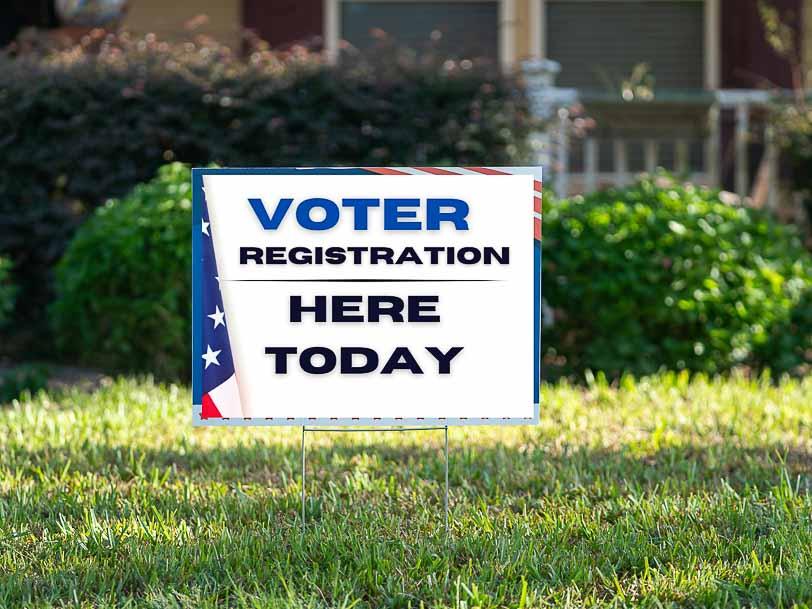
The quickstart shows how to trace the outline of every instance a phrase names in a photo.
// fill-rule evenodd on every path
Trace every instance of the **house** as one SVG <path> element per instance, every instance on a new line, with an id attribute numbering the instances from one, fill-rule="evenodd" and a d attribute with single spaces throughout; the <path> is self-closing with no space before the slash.
<path id="1" fill-rule="evenodd" d="M 335 59 L 344 40 L 363 52 L 373 43 L 375 31 L 382 30 L 404 44 L 418 48 L 430 42 L 450 57 L 481 57 L 507 70 L 534 69 L 527 59 L 551 58 L 561 66 L 554 83 L 562 104 L 580 103 L 597 124 L 585 139 L 569 138 L 561 129 L 552 165 L 558 174 L 560 191 L 580 191 L 624 181 L 635 172 L 662 166 L 698 180 L 766 198 L 765 180 L 775 185 L 777 155 L 770 151 L 770 133 L 763 120 L 768 88 L 792 88 L 795 84 L 791 62 L 779 55 L 767 41 L 758 0 L 175 0 L 130 0 L 120 25 L 136 32 L 154 32 L 163 37 L 184 37 L 189 21 L 197 15 L 207 14 L 208 20 L 196 20 L 198 30 L 237 45 L 244 30 L 248 28 L 277 48 L 299 42 L 322 47 Z M 812 0 L 769 0 L 789 26 L 801 61 L 812 67 Z M 53 26 L 55 10 L 46 8 L 42 18 Z M 26 0 L 11 0 L 11 5 L 29 6 Z M 70 0 L 49 0 L 58 5 Z"/>

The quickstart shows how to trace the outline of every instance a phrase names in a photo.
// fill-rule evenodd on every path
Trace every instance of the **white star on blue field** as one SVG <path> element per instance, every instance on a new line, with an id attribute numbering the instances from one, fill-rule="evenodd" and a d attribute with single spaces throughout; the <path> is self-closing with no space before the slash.
<path id="1" fill-rule="evenodd" d="M 204 315 L 202 333 L 202 344 L 205 348 L 205 352 L 201 354 L 203 369 L 203 393 L 207 394 L 227 380 L 235 373 L 225 318 L 225 308 L 223 303 L 212 238 L 212 229 L 209 218 L 207 206 L 204 199 L 202 210 L 203 215 L 200 229 L 203 235 L 202 240 L 203 311 Z"/>

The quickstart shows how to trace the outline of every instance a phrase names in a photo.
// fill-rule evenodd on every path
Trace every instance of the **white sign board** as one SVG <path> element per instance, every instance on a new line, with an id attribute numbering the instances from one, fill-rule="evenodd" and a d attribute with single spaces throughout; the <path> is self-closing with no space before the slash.
<path id="1" fill-rule="evenodd" d="M 541 177 L 539 168 L 273 168 L 265 169 L 193 169 L 194 211 L 193 242 L 193 412 L 196 425 L 397 425 L 435 423 L 445 425 L 534 423 L 538 416 L 540 333 Z"/>

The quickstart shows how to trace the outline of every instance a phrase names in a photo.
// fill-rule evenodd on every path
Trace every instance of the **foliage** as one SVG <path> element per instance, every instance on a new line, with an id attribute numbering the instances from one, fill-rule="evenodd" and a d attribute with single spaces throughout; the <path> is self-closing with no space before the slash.
<path id="1" fill-rule="evenodd" d="M 556 320 L 544 337 L 549 362 L 559 364 L 563 372 L 601 370 L 614 377 L 624 373 L 649 374 L 661 367 L 716 373 L 738 366 L 773 367 L 778 371 L 797 371 L 812 360 L 812 326 L 809 322 L 809 292 L 812 287 L 812 261 L 791 229 L 777 223 L 766 213 L 723 203 L 715 192 L 689 185 L 679 185 L 666 176 L 644 178 L 633 186 L 566 200 L 545 202 L 543 291 L 546 299 L 557 311 Z"/>
<path id="2" fill-rule="evenodd" d="M 768 364 L 773 370 L 780 371 L 792 370 L 798 367 L 799 362 L 805 363 L 804 371 L 810 372 L 812 360 L 812 286 L 808 286 L 792 309 L 788 318 L 774 324 L 768 340 L 757 348 L 757 360 Z"/>
<path id="3" fill-rule="evenodd" d="M 812 604 L 812 493 L 809 451 L 811 377 L 801 381 L 689 378 L 687 374 L 668 374 L 636 382 L 627 376 L 617 387 L 598 380 L 586 388 L 544 385 L 539 426 L 450 429 L 450 535 L 443 534 L 442 434 L 312 434 L 307 441 L 307 529 L 301 530 L 299 473 L 301 432 L 297 429 L 192 430 L 189 426 L 191 395 L 186 388 L 122 379 L 90 394 L 74 391 L 55 399 L 44 394 L 0 411 L 0 591 L 0 607 L 106 606 L 215 608 L 220 607 L 522 607 L 804 607 Z"/>
<path id="4" fill-rule="evenodd" d="M 11 311 L 12 311 L 16 294 L 16 288 L 11 281 L 11 262 L 6 258 L 0 256 L 0 326 L 5 324 Z"/>
<path id="5" fill-rule="evenodd" d="M 349 58 L 339 66 L 324 65 L 321 56 L 299 49 L 286 55 L 254 48 L 247 60 L 215 42 L 172 44 L 155 40 L 154 36 L 136 40 L 124 33 L 59 52 L 0 59 L 0 132 L 8 134 L 0 146 L 5 162 L 0 170 L 0 200 L 10 203 L 46 199 L 55 191 L 93 206 L 151 177 L 159 166 L 172 158 L 201 166 L 213 162 L 230 166 L 401 164 L 518 164 L 527 152 L 524 141 L 530 125 L 525 101 L 514 82 L 470 63 L 432 62 L 427 65 L 394 50 L 385 48 L 375 64 L 362 64 Z"/>
<path id="6" fill-rule="evenodd" d="M 46 389 L 50 374 L 49 368 L 42 365 L 24 365 L 0 374 L 0 405 L 19 399 L 26 399 L 40 391 Z"/>
<path id="7" fill-rule="evenodd" d="M 50 309 L 58 347 L 76 361 L 108 369 L 144 370 L 163 376 L 181 376 L 189 372 L 191 228 L 191 180 L 189 168 L 178 162 L 162 167 L 154 180 L 136 187 L 124 199 L 111 201 L 99 208 L 78 231 L 56 269 L 56 301 Z"/>
<path id="8" fill-rule="evenodd" d="M 14 322 L 4 340 L 0 342 L 0 356 L 17 355 L 24 351 L 29 355 L 51 357 L 50 340 L 44 327 L 45 311 L 53 296 L 51 281 L 51 270 L 63 253 L 69 239 L 82 216 L 81 206 L 64 200 L 45 200 L 32 205 L 24 205 L 12 210 L 0 210 L 0 248 L 14 261 L 15 277 L 19 286 L 16 301 L 16 308 L 11 312 Z"/>
<path id="9" fill-rule="evenodd" d="M 106 39 L 97 53 L 78 48 L 43 57 L 8 59 L 3 63 L 2 98 L 7 103 L 0 122 L 10 136 L 4 151 L 3 196 L 11 199 L 35 195 L 44 197 L 57 190 L 93 206 L 149 178 L 161 163 L 174 158 L 197 164 L 213 162 L 229 165 L 291 165 L 405 163 L 421 158 L 430 163 L 510 162 L 519 159 L 528 125 L 523 99 L 509 81 L 472 69 L 437 67 L 423 68 L 409 64 L 361 66 L 352 63 L 333 68 L 323 64 L 318 56 L 303 51 L 282 55 L 256 49 L 247 62 L 215 43 L 170 45 L 152 38 L 132 40 L 125 35 Z M 34 132 L 23 131 L 23 125 L 38 125 Z"/>
<path id="10" fill-rule="evenodd" d="M 812 112 L 808 106 L 809 75 L 794 24 L 797 18 L 794 10 L 784 7 L 784 11 L 770 1 L 759 0 L 758 9 L 765 39 L 774 52 L 786 62 L 790 71 L 793 88 L 791 98 L 779 95 L 774 101 L 769 120 L 777 135 L 777 140 L 782 147 L 786 161 L 784 173 L 788 174 L 793 196 L 791 200 L 783 202 L 779 211 L 783 220 L 797 225 L 805 236 L 807 247 L 812 251 L 812 181 L 809 174 L 812 169 Z"/>
<path id="11" fill-rule="evenodd" d="M 798 225 L 805 235 L 808 248 L 812 250 L 812 110 L 805 102 L 777 105 L 773 110 L 771 119 L 778 132 L 778 140 L 783 149 L 791 186 L 798 200 L 788 209 L 787 219 Z"/>
<path id="12" fill-rule="evenodd" d="M 51 297 L 49 271 L 81 218 L 110 197 L 122 196 L 137 184 L 150 179 L 160 165 L 175 159 L 195 165 L 276 166 L 425 164 L 430 165 L 520 165 L 527 156 L 526 136 L 532 126 L 525 98 L 516 83 L 483 66 L 414 57 L 382 47 L 374 64 L 363 64 L 349 56 L 340 66 L 326 65 L 319 56 L 298 48 L 288 53 L 274 53 L 257 45 L 245 56 L 209 40 L 172 44 L 147 37 L 93 33 L 79 47 L 0 56 L 0 214 L 17 219 L 0 221 L 0 251 L 9 251 L 25 279 L 17 314 L 33 312 L 29 324 L 42 317 L 43 303 Z"/>

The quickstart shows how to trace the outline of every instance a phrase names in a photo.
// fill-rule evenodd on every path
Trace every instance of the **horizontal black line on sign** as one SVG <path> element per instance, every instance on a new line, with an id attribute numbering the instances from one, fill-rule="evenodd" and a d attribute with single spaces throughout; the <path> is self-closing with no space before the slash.
<path id="1" fill-rule="evenodd" d="M 366 278 L 360 279 L 239 279 L 227 280 L 234 282 L 339 282 L 344 283 L 367 282 L 500 282 L 503 280 L 489 279 L 388 279 Z"/>

